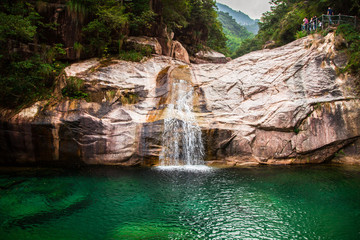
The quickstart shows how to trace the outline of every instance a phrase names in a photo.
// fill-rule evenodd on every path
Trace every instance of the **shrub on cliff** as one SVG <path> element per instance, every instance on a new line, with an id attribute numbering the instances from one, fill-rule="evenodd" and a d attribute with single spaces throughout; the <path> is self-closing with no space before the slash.
<path id="1" fill-rule="evenodd" d="M 360 93 L 360 32 L 355 29 L 352 25 L 347 24 L 345 25 L 341 25 L 337 28 L 336 33 L 337 35 L 341 35 L 343 36 L 347 43 L 347 47 L 343 50 L 346 51 L 349 60 L 347 66 L 341 71 L 347 71 L 356 76 L 356 91 Z"/>

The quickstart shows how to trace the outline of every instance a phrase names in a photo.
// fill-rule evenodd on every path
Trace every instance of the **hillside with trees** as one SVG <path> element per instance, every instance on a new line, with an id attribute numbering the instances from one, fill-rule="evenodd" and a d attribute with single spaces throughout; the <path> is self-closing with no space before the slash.
<path id="1" fill-rule="evenodd" d="M 235 20 L 235 19 L 230 16 L 227 12 L 218 11 L 218 18 L 221 23 L 223 27 L 223 30 L 227 39 L 227 46 L 230 53 L 234 52 L 241 44 L 245 39 L 249 39 L 254 37 L 254 34 L 253 34 L 247 30 L 244 26 L 239 25 Z"/>
<path id="2" fill-rule="evenodd" d="M 250 32 L 256 35 L 259 29 L 258 22 L 258 20 L 251 19 L 248 15 L 240 11 L 236 11 L 231 8 L 228 6 L 220 3 L 216 3 L 216 5 L 219 11 L 226 13 L 228 13 L 231 17 L 235 19 L 235 20 L 239 25 L 243 26 Z"/>
<path id="3" fill-rule="evenodd" d="M 140 49 L 130 52 L 124 48 L 124 41 L 129 36 L 145 36 L 162 38 L 166 39 L 170 35 L 174 34 L 174 40 L 179 40 L 192 55 L 201 50 L 211 48 L 218 51 L 226 51 L 226 39 L 216 13 L 214 0 L 139 0 L 135 1 L 99 0 L 3 0 L 0 4 L 0 44 L 5 47 L 0 48 L 0 105 L 7 107 L 18 107 L 30 101 L 51 97 L 51 90 L 56 78 L 65 66 L 70 62 L 92 57 L 101 57 L 105 58 L 111 56 L 128 59 L 141 59 L 141 56 L 151 54 L 147 49 Z"/>

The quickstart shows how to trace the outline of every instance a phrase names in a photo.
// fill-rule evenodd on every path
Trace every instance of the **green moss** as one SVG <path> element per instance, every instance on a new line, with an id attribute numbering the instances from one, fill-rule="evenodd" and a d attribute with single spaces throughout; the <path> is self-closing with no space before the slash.
<path id="1" fill-rule="evenodd" d="M 112 90 L 108 91 L 109 96 L 112 98 L 114 98 L 116 93 L 116 91 L 115 90 Z"/>
<path id="2" fill-rule="evenodd" d="M 120 59 L 125 61 L 140 62 L 144 57 L 144 56 L 141 52 L 137 52 L 137 51 L 132 50 L 130 51 L 121 51 L 118 56 L 119 58 Z"/>
<path id="3" fill-rule="evenodd" d="M 82 79 L 75 77 L 70 77 L 66 79 L 67 86 L 62 89 L 62 94 L 64 97 L 68 97 L 71 99 L 84 99 L 88 100 L 89 96 L 89 94 L 84 92 L 84 82 Z"/>
<path id="4" fill-rule="evenodd" d="M 337 152 L 336 152 L 334 156 L 337 157 L 345 156 L 346 155 L 344 151 L 342 150 L 344 149 L 341 149 Z"/>
<path id="5" fill-rule="evenodd" d="M 319 102 L 315 104 L 317 105 L 314 106 L 314 110 L 320 109 L 322 106 L 323 105 Z"/>
<path id="6" fill-rule="evenodd" d="M 296 127 L 295 126 L 293 130 L 296 135 L 300 132 L 300 129 Z"/>
<path id="7" fill-rule="evenodd" d="M 134 104 L 138 103 L 140 99 L 138 95 L 135 93 L 126 91 L 122 93 L 121 94 L 120 99 L 119 99 L 122 104 L 125 105 L 130 104 Z"/>

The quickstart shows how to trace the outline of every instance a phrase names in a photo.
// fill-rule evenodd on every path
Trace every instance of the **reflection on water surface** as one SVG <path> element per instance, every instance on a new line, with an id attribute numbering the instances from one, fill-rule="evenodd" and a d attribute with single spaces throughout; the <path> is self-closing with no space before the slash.
<path id="1" fill-rule="evenodd" d="M 72 170 L 66 169 L 40 169 L 0 168 L 0 239 L 231 239 L 235 238 L 300 239 L 360 239 L 360 169 L 355 167 L 317 166 L 300 166 L 298 167 L 258 167 L 242 169 L 188 169 L 184 168 L 172 169 L 129 169 L 101 167 Z"/>

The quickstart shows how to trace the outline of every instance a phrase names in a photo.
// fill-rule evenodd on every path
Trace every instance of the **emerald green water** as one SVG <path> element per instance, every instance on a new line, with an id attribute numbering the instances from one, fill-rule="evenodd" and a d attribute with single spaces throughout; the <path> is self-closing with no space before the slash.
<path id="1" fill-rule="evenodd" d="M 302 167 L 260 167 L 244 169 L 215 169 L 207 171 L 162 171 L 154 169 L 90 168 L 76 170 L 62 169 L 0 169 L 0 239 L 192 239 L 360 239 L 360 169 L 353 167 L 317 166 L 304 166 Z"/>

